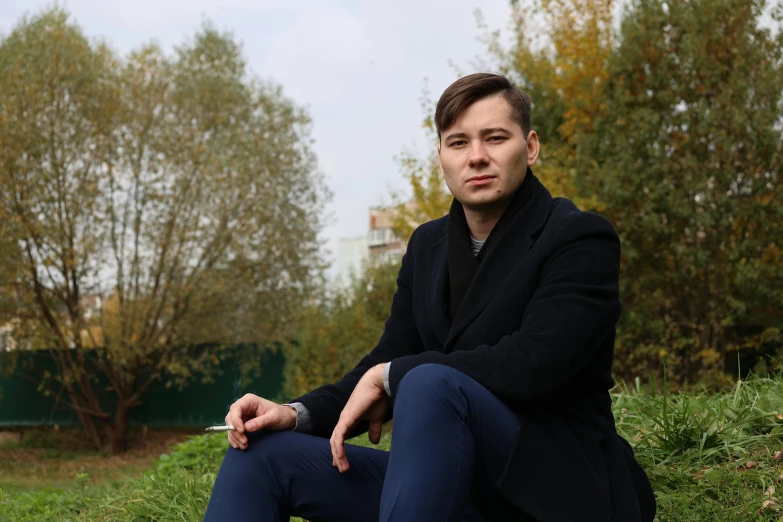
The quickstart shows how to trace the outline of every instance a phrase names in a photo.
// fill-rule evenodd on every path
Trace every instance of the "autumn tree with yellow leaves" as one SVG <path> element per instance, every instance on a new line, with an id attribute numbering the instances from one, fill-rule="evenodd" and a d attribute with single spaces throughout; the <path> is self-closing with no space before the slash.
<path id="1" fill-rule="evenodd" d="M 407 183 L 410 194 L 399 191 L 391 193 L 393 211 L 391 215 L 392 228 L 396 236 L 407 242 L 415 228 L 422 223 L 439 218 L 447 214 L 453 198 L 445 184 L 438 160 L 437 153 L 438 140 L 433 118 L 429 116 L 424 119 L 423 128 L 432 147 L 423 158 L 409 150 L 404 150 L 398 158 L 403 178 Z M 426 102 L 421 105 L 426 108 Z"/>
<path id="2" fill-rule="evenodd" d="M 615 38 L 612 15 L 616 3 L 612 0 L 539 0 L 524 1 L 511 1 L 513 37 L 511 48 L 503 47 L 499 31 L 484 33 L 489 52 L 499 69 L 531 96 L 533 108 L 532 122 L 542 144 L 540 158 L 534 171 L 554 195 L 568 197 L 584 209 L 603 210 L 600 189 L 602 175 L 600 163 L 584 151 L 594 135 L 595 123 L 607 110 L 602 90 L 608 76 L 608 62 L 613 50 Z"/>

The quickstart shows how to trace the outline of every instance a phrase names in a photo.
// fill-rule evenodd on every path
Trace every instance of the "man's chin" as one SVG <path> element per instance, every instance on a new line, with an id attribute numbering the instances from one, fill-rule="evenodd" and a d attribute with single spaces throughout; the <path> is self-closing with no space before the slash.
<path id="1" fill-rule="evenodd" d="M 504 198 L 503 195 L 492 194 L 480 195 L 472 194 L 463 198 L 457 198 L 464 207 L 475 212 L 491 212 L 505 208 L 508 202 L 508 198 Z"/>

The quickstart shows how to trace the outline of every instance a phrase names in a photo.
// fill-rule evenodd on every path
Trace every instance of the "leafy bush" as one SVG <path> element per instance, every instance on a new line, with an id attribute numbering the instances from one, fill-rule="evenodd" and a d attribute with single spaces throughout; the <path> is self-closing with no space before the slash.
<path id="1" fill-rule="evenodd" d="M 285 380 L 283 394 L 285 400 L 301 395 L 321 385 L 337 381 L 357 364 L 377 343 L 382 333 L 385 322 L 388 317 L 392 298 L 396 290 L 396 279 L 400 263 L 385 263 L 368 266 L 361 277 L 355 279 L 350 287 L 323 298 L 322 306 L 313 308 L 306 313 L 297 339 L 286 350 Z"/>

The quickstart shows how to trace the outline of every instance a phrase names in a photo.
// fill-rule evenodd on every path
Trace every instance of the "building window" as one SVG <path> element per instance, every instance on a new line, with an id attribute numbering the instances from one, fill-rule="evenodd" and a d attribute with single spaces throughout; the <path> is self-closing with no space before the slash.
<path id="1" fill-rule="evenodd" d="M 368 234 L 368 240 L 369 246 L 378 246 L 386 244 L 392 243 L 395 239 L 392 229 L 371 229 Z"/>

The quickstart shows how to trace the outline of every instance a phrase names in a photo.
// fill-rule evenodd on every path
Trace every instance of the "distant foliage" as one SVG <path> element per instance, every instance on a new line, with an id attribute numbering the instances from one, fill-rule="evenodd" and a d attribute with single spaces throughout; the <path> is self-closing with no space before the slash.
<path id="1" fill-rule="evenodd" d="M 408 149 L 403 150 L 397 159 L 399 163 L 402 177 L 406 181 L 409 192 L 403 191 L 395 191 L 390 195 L 395 212 L 391 215 L 392 227 L 395 235 L 406 243 L 417 226 L 425 222 L 442 217 L 448 213 L 453 198 L 445 183 L 440 166 L 437 153 L 438 139 L 433 117 L 434 110 L 425 94 L 421 103 L 425 116 L 422 127 L 426 134 L 431 147 L 423 157 Z"/>
<path id="2" fill-rule="evenodd" d="M 287 400 L 310 391 L 316 387 L 337 381 L 357 364 L 361 358 L 374 348 L 381 336 L 385 322 L 390 312 L 392 298 L 396 290 L 396 280 L 400 263 L 383 263 L 367 266 L 360 277 L 354 279 L 349 288 L 337 291 L 334 295 L 322 297 L 322 302 L 308 310 L 298 334 L 286 349 L 285 381 L 283 394 Z"/>
<path id="3" fill-rule="evenodd" d="M 631 3 L 624 15 L 619 44 L 610 61 L 605 93 L 607 110 L 598 123 L 592 156 L 602 163 L 606 178 L 600 196 L 607 204 L 605 213 L 619 230 L 622 240 L 622 295 L 625 311 L 620 327 L 616 363 L 617 372 L 627 377 L 660 371 L 664 364 L 671 380 L 685 382 L 721 380 L 722 371 L 735 372 L 738 352 L 779 355 L 783 322 L 783 152 L 781 83 L 783 79 L 783 34 L 776 19 L 777 34 L 762 25 L 763 1 L 698 0 L 686 2 L 639 0 Z"/>

